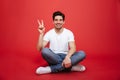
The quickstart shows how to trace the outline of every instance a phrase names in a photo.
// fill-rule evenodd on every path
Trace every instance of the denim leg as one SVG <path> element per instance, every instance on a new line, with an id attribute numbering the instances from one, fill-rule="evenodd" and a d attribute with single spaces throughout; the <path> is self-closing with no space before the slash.
<path id="1" fill-rule="evenodd" d="M 62 64 L 62 63 L 66 55 L 66 54 L 59 53 L 56 55 L 61 56 L 59 57 L 63 60 L 58 63 L 59 64 L 54 65 L 50 65 L 52 72 L 58 72 L 66 70 L 65 69 L 64 65 L 63 67 Z"/>
<path id="2" fill-rule="evenodd" d="M 83 60 L 84 58 L 85 60 L 86 55 L 84 51 L 80 50 L 82 51 L 75 52 L 71 58 L 72 66 L 76 65 L 77 64 Z"/>
<path id="3" fill-rule="evenodd" d="M 59 72 L 64 70 L 65 69 L 62 65 L 62 63 L 61 63 L 54 65 L 50 65 L 51 71 L 51 72 L 55 73 L 53 72 Z"/>
<path id="4" fill-rule="evenodd" d="M 66 71 L 70 71 L 71 70 L 71 66 L 70 68 L 66 68 L 62 66 L 62 62 L 64 59 L 66 55 L 67 54 L 61 54 L 63 53 L 56 54 L 51 50 L 48 48 L 43 48 L 42 50 L 42 54 L 43 58 L 47 61 L 50 66 L 52 72 Z M 77 64 L 83 60 L 86 56 L 84 51 L 78 51 L 80 52 L 76 52 L 71 56 L 71 60 L 72 66 L 73 66 Z"/>
<path id="5" fill-rule="evenodd" d="M 63 53 L 57 54 L 56 54 L 52 51 L 50 50 L 52 49 L 47 48 L 43 48 L 42 50 L 42 54 L 43 58 L 47 61 L 50 67 L 52 72 L 57 72 L 61 71 L 65 69 L 62 65 L 62 62 L 66 55 L 67 54 L 61 54 Z"/>
<path id="6" fill-rule="evenodd" d="M 65 71 L 69 72 L 67 71 L 71 71 L 71 68 L 75 65 L 79 63 L 80 62 L 85 59 L 86 55 L 84 51 L 80 50 L 82 51 L 75 52 L 71 57 L 71 60 L 72 66 L 71 65 L 71 67 L 68 68 L 66 68 L 62 66 L 62 62 L 59 64 L 53 65 L 51 66 L 52 68 L 53 73 L 54 72 Z M 66 55 L 67 54 L 58 54 L 61 58 L 63 61 L 64 59 Z"/>
<path id="7" fill-rule="evenodd" d="M 43 58 L 47 61 L 49 65 L 54 65 L 60 63 L 62 60 L 59 55 L 55 54 L 51 49 L 47 48 L 43 48 L 41 53 L 42 53 Z"/>
<path id="8" fill-rule="evenodd" d="M 71 57 L 71 61 L 72 65 L 71 67 L 67 68 L 66 68 L 62 71 L 68 71 L 66 72 L 71 71 L 72 66 L 73 66 L 77 64 L 83 60 L 83 58 L 84 60 L 86 56 L 84 51 L 80 50 L 82 51 L 75 52 Z"/>

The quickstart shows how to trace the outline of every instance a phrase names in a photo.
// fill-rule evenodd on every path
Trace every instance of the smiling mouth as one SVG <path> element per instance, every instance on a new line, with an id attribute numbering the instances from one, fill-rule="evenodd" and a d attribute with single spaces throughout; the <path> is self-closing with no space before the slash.
<path id="1" fill-rule="evenodd" d="M 57 24 L 55 25 L 60 26 L 62 24 Z"/>

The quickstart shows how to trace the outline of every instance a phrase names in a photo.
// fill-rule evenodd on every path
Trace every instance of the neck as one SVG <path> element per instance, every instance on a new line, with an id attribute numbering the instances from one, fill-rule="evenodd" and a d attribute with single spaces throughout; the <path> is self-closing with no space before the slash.
<path id="1" fill-rule="evenodd" d="M 55 27 L 55 32 L 58 34 L 62 33 L 63 29 L 63 28 L 58 29 L 56 28 Z"/>

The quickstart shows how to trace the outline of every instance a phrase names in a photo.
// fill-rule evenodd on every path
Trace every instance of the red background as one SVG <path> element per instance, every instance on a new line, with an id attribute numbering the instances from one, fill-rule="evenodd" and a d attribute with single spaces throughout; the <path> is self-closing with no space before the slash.
<path id="1" fill-rule="evenodd" d="M 88 65 L 88 72 L 90 67 L 93 71 L 96 65 L 98 66 L 96 67 L 102 67 L 102 65 L 106 65 L 105 71 L 107 68 L 110 73 L 109 69 L 113 68 L 111 72 L 111 75 L 115 77 L 108 76 L 103 75 L 103 79 L 107 79 L 107 78 L 111 77 L 110 79 L 115 80 L 120 79 L 119 70 L 120 64 L 119 66 L 120 46 L 120 0 L 1 0 L 0 3 L 0 80 L 29 80 L 33 78 L 36 80 L 41 78 L 34 74 L 35 69 L 40 65 L 45 65 L 46 63 L 41 57 L 39 53 L 36 49 L 36 46 L 38 38 L 39 32 L 38 34 L 37 27 L 38 29 L 37 19 L 43 19 L 45 24 L 46 30 L 47 31 L 52 28 L 53 28 L 52 18 L 52 14 L 54 11 L 59 10 L 66 14 L 66 20 L 65 27 L 73 31 L 76 40 L 77 50 L 85 50 L 87 57 L 85 62 L 83 62 L 87 67 Z M 96 78 L 95 79 L 86 73 L 88 75 L 89 79 L 90 80 L 98 80 L 100 76 L 102 73 L 100 75 L 92 76 Z M 87 76 L 83 75 L 82 74 L 84 80 L 88 80 Z M 103 68 L 99 70 L 104 72 L 104 67 Z M 92 66 L 91 63 L 93 63 L 96 62 L 96 64 Z M 94 75 L 97 73 L 93 73 L 90 75 Z M 49 79 L 52 80 L 59 80 L 57 79 Z M 41 79 L 45 80 L 45 77 Z M 99 62 L 95 61 L 97 60 L 101 62 Z M 98 64 L 101 63 L 101 65 Z M 111 64 L 110 66 L 108 65 Z"/>

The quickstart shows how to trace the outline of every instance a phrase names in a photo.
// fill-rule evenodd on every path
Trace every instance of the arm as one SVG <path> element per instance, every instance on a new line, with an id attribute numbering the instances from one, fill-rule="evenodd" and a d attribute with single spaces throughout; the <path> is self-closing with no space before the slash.
<path id="1" fill-rule="evenodd" d="M 46 46 L 48 42 L 43 40 L 43 38 L 44 34 L 40 34 L 39 37 L 37 45 L 37 50 L 39 51 Z"/>
<path id="2" fill-rule="evenodd" d="M 46 46 L 48 42 L 43 40 L 43 36 L 44 36 L 45 29 L 43 21 L 43 19 L 41 23 L 40 22 L 38 19 L 38 26 L 39 24 L 38 30 L 40 34 L 39 37 L 37 45 L 37 50 L 39 51 Z"/>
<path id="3" fill-rule="evenodd" d="M 76 46 L 74 41 L 73 41 L 69 42 L 69 44 L 70 50 L 69 50 L 67 55 L 65 56 L 69 58 L 75 53 L 76 49 Z"/>
<path id="4" fill-rule="evenodd" d="M 73 54 L 74 54 L 76 50 L 76 46 L 74 41 L 70 41 L 72 42 L 69 42 L 70 51 L 69 49 L 68 53 L 63 61 L 62 65 L 67 68 L 71 66 L 72 64 L 71 63 L 71 59 L 70 59 Z"/>

